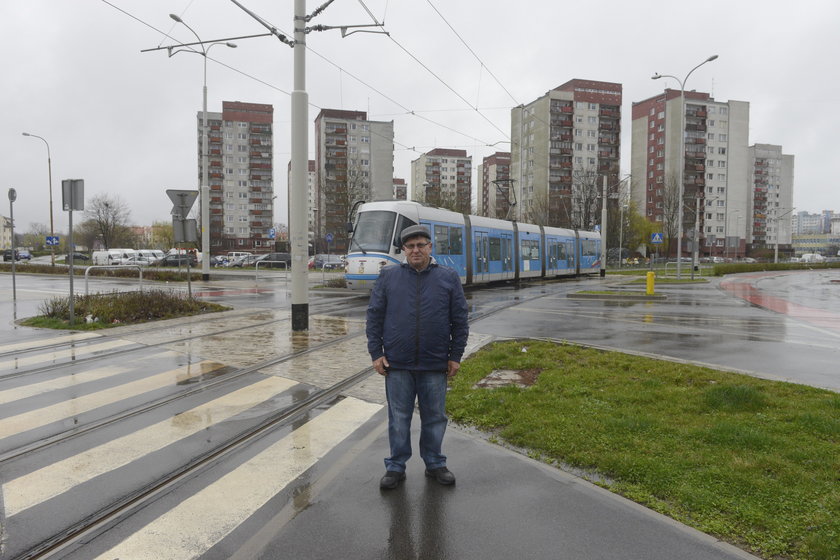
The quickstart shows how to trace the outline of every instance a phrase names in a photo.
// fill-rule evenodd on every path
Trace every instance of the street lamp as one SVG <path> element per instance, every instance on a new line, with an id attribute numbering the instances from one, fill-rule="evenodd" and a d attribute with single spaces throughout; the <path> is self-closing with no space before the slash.
<path id="1" fill-rule="evenodd" d="M 48 168 L 49 190 L 49 204 L 50 226 L 50 236 L 53 237 L 54 233 L 53 205 L 52 194 L 51 167 L 51 156 L 49 143 L 43 137 L 24 132 L 21 135 L 28 137 L 38 138 L 44 142 L 46 146 L 48 155 Z M 51 244 L 50 246 L 51 254 L 51 265 L 55 266 L 55 246 Z M 72 252 L 72 247 L 68 249 Z"/>
<path id="2" fill-rule="evenodd" d="M 205 45 L 197 33 L 180 17 L 175 14 L 169 14 L 170 18 L 186 27 L 195 35 L 201 48 L 201 52 L 191 49 L 182 49 L 174 50 L 170 47 L 167 52 L 170 57 L 180 52 L 192 52 L 202 55 L 204 61 L 203 66 L 203 94 L 202 117 L 202 176 L 200 190 L 200 205 L 202 238 L 201 236 L 202 258 L 202 281 L 209 281 L 210 259 L 209 191 L 208 148 L 207 99 L 207 54 L 214 45 L 223 44 L 230 48 L 236 48 L 237 44 L 230 42 L 215 42 Z"/>
<path id="3" fill-rule="evenodd" d="M 681 112 L 680 145 L 678 185 L 678 218 L 677 249 L 677 278 L 681 278 L 681 261 L 683 226 L 683 211 L 682 207 L 684 195 L 684 185 L 685 135 L 685 84 L 692 73 L 701 66 L 718 58 L 718 55 L 712 55 L 701 63 L 690 70 L 683 80 L 673 75 L 656 74 L 650 78 L 655 80 L 665 77 L 669 77 L 675 79 L 680 84 L 681 92 Z"/>
<path id="4" fill-rule="evenodd" d="M 624 216 L 624 212 L 627 208 L 627 204 L 620 204 L 620 212 L 619 235 L 619 268 L 623 267 L 622 266 L 623 256 L 623 244 Z"/>

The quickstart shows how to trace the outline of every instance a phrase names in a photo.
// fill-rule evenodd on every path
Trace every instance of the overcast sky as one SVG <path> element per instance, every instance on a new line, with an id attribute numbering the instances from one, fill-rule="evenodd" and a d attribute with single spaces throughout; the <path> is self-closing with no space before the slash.
<path id="1" fill-rule="evenodd" d="M 778 144 L 795 157 L 794 204 L 801 211 L 840 210 L 837 176 L 840 84 L 840 4 L 836 0 L 667 2 L 660 0 L 573 2 L 552 0 L 337 0 L 309 25 L 369 24 L 374 16 L 391 35 L 359 33 L 342 38 L 339 30 L 308 34 L 307 75 L 311 124 L 321 108 L 367 111 L 370 119 L 395 121 L 395 176 L 410 180 L 410 162 L 433 147 L 464 148 L 476 166 L 493 151 L 509 151 L 510 107 L 531 101 L 573 78 L 623 83 L 622 172 L 629 173 L 631 104 L 679 84 L 673 80 L 651 81 L 654 72 L 682 76 L 713 53 L 720 57 L 693 73 L 685 87 L 711 93 L 718 101 L 737 100 L 750 102 L 750 143 Z M 202 57 L 193 53 L 139 52 L 147 48 L 195 40 L 189 30 L 169 18 L 170 12 L 180 15 L 205 41 L 266 32 L 264 27 L 229 0 L 3 0 L 0 4 L 0 29 L 5 46 L 0 79 L 2 186 L 17 188 L 16 231 L 28 231 L 32 223 L 49 224 L 47 154 L 43 141 L 21 136 L 23 131 L 46 138 L 51 150 L 56 232 L 66 231 L 67 213 L 61 210 L 61 179 L 84 178 L 86 199 L 103 192 L 119 196 L 130 209 L 132 223 L 142 225 L 171 218 L 166 188 L 197 189 L 195 114 L 201 109 Z M 238 48 L 213 47 L 208 60 L 208 110 L 220 112 L 223 99 L 274 105 L 276 220 L 285 223 L 286 168 L 290 155 L 290 93 L 293 86 L 292 49 L 273 37 L 237 40 Z M 292 34 L 293 0 L 239 0 L 283 33 Z M 8 199 L 3 195 L 0 214 L 8 215 Z M 306 10 L 311 13 L 319 4 L 309 1 Z M 310 158 L 315 158 L 310 128 Z"/>

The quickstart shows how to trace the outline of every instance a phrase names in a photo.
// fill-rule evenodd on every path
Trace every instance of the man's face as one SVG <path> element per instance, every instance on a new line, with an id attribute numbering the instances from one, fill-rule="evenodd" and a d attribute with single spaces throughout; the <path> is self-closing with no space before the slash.
<path id="1" fill-rule="evenodd" d="M 407 239 L 403 246 L 407 263 L 416 270 L 421 270 L 428 266 L 431 259 L 432 247 L 430 240 L 423 236 L 417 236 Z"/>

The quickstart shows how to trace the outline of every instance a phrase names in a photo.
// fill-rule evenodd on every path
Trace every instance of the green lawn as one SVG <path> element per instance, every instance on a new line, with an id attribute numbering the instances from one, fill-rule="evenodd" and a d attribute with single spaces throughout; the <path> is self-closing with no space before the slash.
<path id="1" fill-rule="evenodd" d="M 449 415 L 454 421 L 479 427 L 543 460 L 584 470 L 593 481 L 664 514 L 766 558 L 825 560 L 840 558 L 840 394 L 794 384 L 775 382 L 694 366 L 543 341 L 512 341 L 493 344 L 464 362 L 448 397 Z M 534 369 L 542 370 L 535 384 L 527 388 L 476 389 L 474 384 L 495 369 Z"/>

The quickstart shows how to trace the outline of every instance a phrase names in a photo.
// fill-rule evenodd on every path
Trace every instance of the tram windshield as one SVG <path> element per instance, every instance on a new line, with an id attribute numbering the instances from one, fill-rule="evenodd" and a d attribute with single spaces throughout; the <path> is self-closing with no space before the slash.
<path id="1" fill-rule="evenodd" d="M 369 211 L 359 213 L 352 239 L 351 250 L 371 251 L 389 253 L 396 216 L 396 212 L 386 211 Z"/>

